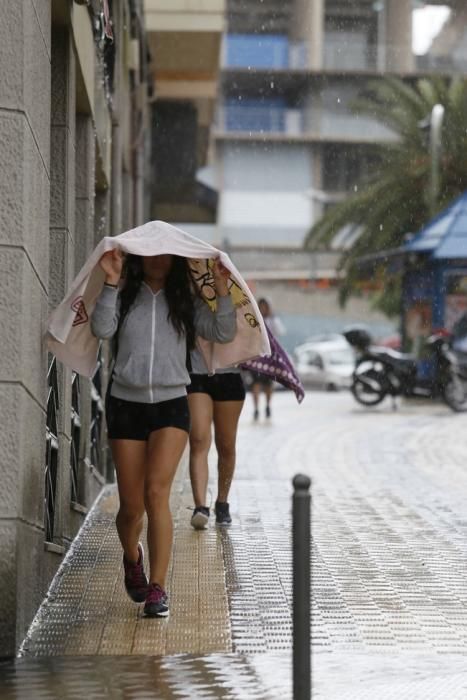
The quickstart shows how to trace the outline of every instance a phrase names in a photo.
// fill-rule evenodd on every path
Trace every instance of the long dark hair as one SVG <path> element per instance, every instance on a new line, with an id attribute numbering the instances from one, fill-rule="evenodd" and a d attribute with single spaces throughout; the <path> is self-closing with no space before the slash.
<path id="1" fill-rule="evenodd" d="M 194 299 L 195 293 L 189 269 L 187 258 L 174 255 L 171 268 L 165 282 L 164 290 L 169 309 L 168 318 L 171 321 L 180 337 L 183 333 L 186 337 L 188 351 L 195 347 L 194 311 Z M 143 262 L 142 256 L 128 254 L 125 259 L 122 274 L 124 281 L 120 294 L 120 311 L 118 327 L 114 337 L 113 350 L 114 358 L 118 351 L 118 335 L 123 322 L 130 309 L 135 301 L 144 279 Z"/>

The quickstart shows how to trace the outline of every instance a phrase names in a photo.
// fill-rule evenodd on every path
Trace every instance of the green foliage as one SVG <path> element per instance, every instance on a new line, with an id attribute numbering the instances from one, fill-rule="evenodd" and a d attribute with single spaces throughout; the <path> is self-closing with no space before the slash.
<path id="1" fill-rule="evenodd" d="M 402 297 L 402 281 L 400 276 L 387 276 L 384 280 L 384 285 L 382 289 L 374 294 L 372 298 L 372 306 L 385 314 L 389 317 L 395 318 L 400 317 L 401 313 Z"/>
<path id="2" fill-rule="evenodd" d="M 420 127 L 420 122 L 430 116 L 433 106 L 439 102 L 445 109 L 441 139 L 440 192 L 436 207 L 439 212 L 458 195 L 467 189 L 467 80 L 458 77 L 450 80 L 441 78 L 421 79 L 411 85 L 397 78 L 388 77 L 378 81 L 370 81 L 366 90 L 355 102 L 354 109 L 359 114 L 371 116 L 394 131 L 398 138 L 393 142 L 375 146 L 381 164 L 367 182 L 357 187 L 356 192 L 327 212 L 311 229 L 306 242 L 307 248 L 316 250 L 327 247 L 337 233 L 345 226 L 356 226 L 362 233 L 342 259 L 341 268 L 346 273 L 340 297 L 344 303 L 349 294 L 358 293 L 360 274 L 358 261 L 361 256 L 397 247 L 402 244 L 406 235 L 417 231 L 430 220 L 429 197 L 431 160 L 427 135 Z M 391 283 L 386 278 L 384 293 L 375 296 L 375 304 L 387 313 L 396 308 L 400 294 L 400 283 Z"/>

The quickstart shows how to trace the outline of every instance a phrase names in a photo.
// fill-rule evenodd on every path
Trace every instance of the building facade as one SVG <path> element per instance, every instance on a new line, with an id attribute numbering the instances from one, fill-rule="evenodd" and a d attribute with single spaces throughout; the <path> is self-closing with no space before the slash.
<path id="1" fill-rule="evenodd" d="M 0 4 L 0 148 L 2 167 L 0 177 L 0 258 L 2 291 L 0 305 L 0 414 L 3 428 L 0 440 L 0 583 L 3 592 L 0 604 L 0 657 L 14 654 L 88 509 L 109 475 L 104 445 L 103 396 L 105 385 L 105 361 L 102 357 L 93 380 L 85 380 L 60 365 L 47 353 L 42 340 L 47 315 L 62 299 L 70 283 L 99 239 L 140 223 L 147 217 L 144 192 L 148 139 L 148 53 L 142 4 L 139 0 L 28 0 Z"/>
<path id="2" fill-rule="evenodd" d="M 227 32 L 224 43 L 219 107 L 215 131 L 216 159 L 213 175 L 220 193 L 216 233 L 218 243 L 229 249 L 235 261 L 249 279 L 325 280 L 334 277 L 342 241 L 326 254 L 304 253 L 303 246 L 307 233 L 327 208 L 353 192 L 376 164 L 373 145 L 394 138 L 391 132 L 375 120 L 352 113 L 352 102 L 371 80 L 386 74 L 412 78 L 428 69 L 428 57 L 418 58 L 412 53 L 412 0 L 353 0 L 249 0 L 227 0 Z M 443 61 L 438 61 L 438 69 L 443 69 Z"/>
<path id="3" fill-rule="evenodd" d="M 217 196 L 215 190 L 197 177 L 197 173 L 207 165 L 210 156 L 211 132 L 217 98 L 221 40 L 225 27 L 225 0 L 145 0 L 146 25 L 154 69 L 155 89 L 152 111 L 153 158 L 151 184 L 151 218 L 177 223 L 213 224 L 216 216 Z"/>
<path id="4" fill-rule="evenodd" d="M 434 39 L 430 48 L 426 55 L 418 60 L 419 67 L 427 71 L 440 71 L 457 74 L 467 74 L 467 4 L 461 0 L 448 0 L 436 4 L 442 5 L 450 10 L 448 17 L 437 35 Z"/>

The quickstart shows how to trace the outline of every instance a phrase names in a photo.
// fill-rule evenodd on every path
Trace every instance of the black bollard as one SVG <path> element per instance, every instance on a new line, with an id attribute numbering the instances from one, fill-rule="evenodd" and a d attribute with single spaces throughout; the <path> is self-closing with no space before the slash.
<path id="1" fill-rule="evenodd" d="M 311 539 L 311 496 L 310 491 L 311 481 L 307 476 L 299 474 L 293 478 L 294 493 L 293 498 L 293 700 L 310 700 L 311 696 L 311 564 L 311 551 L 310 547 Z"/>

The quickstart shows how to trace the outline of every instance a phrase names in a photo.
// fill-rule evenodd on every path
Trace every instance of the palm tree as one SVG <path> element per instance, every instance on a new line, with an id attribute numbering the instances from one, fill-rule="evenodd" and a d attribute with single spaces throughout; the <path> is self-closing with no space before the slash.
<path id="1" fill-rule="evenodd" d="M 369 115 L 389 127 L 398 136 L 394 142 L 374 146 L 380 158 L 380 165 L 366 182 L 356 186 L 356 192 L 327 212 L 312 228 L 307 238 L 306 247 L 315 250 L 327 246 L 337 233 L 346 226 L 358 227 L 360 234 L 350 250 L 343 255 L 340 266 L 345 275 L 340 294 L 343 302 L 351 294 L 357 292 L 360 274 L 358 260 L 364 255 L 398 247 L 409 232 L 417 232 L 430 218 L 430 186 L 431 160 L 428 139 L 419 124 L 431 114 L 432 107 L 439 102 L 445 107 L 445 113 L 442 130 L 440 188 L 436 208 L 439 212 L 456 196 L 467 189 L 467 79 L 457 78 L 448 80 L 443 78 L 421 79 L 411 85 L 398 78 L 387 77 L 381 80 L 369 83 L 367 91 L 357 99 L 354 106 L 357 113 Z M 394 277 L 375 304 L 388 313 L 397 311 L 399 283 Z M 384 276 L 384 265 L 378 272 Z"/>

